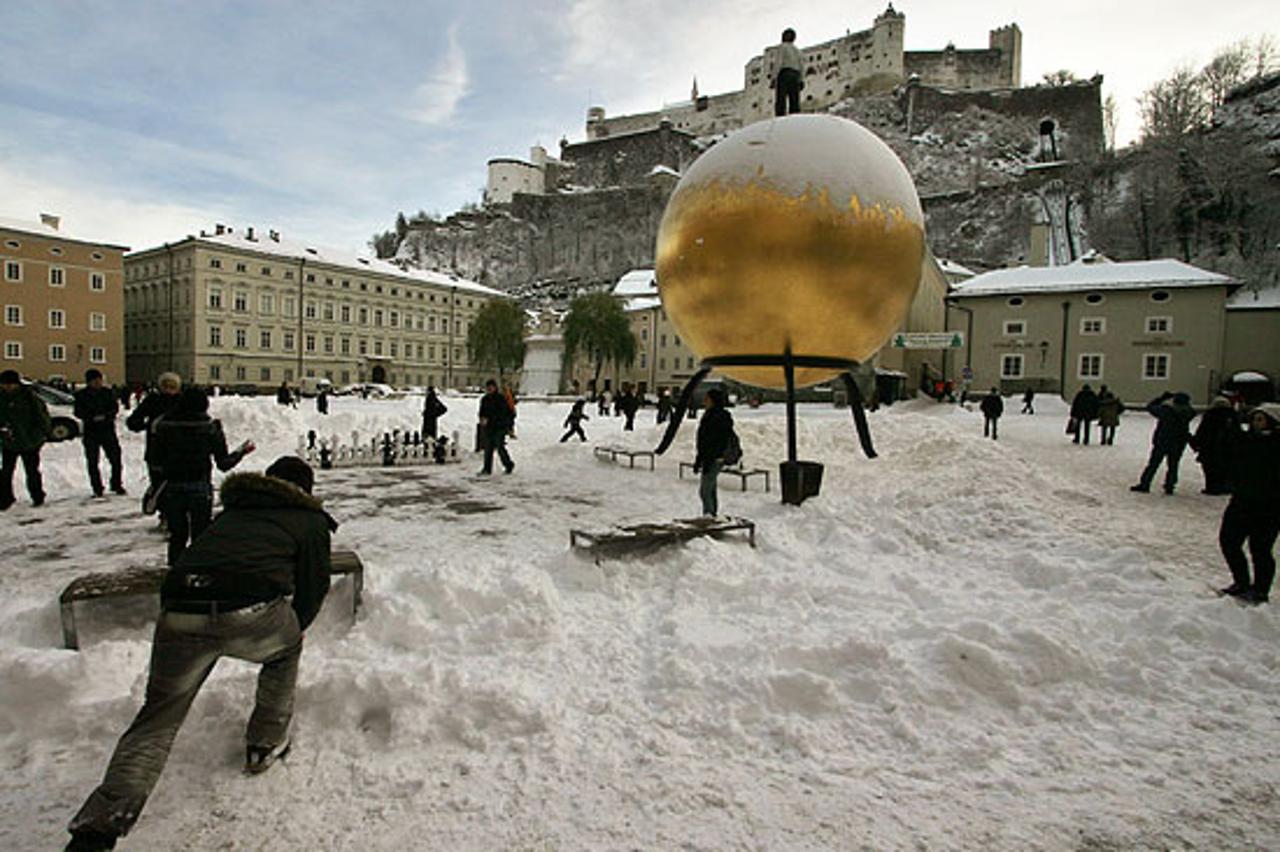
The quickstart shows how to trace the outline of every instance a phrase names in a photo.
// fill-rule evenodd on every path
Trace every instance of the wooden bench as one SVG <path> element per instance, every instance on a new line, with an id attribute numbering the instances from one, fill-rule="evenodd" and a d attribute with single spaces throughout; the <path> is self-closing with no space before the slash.
<path id="1" fill-rule="evenodd" d="M 741 483 L 741 489 L 744 493 L 747 489 L 748 479 L 753 476 L 762 476 L 764 480 L 765 491 L 770 492 L 770 471 L 763 468 L 745 469 L 739 465 L 735 466 L 725 466 L 721 468 L 720 474 L 737 476 Z M 678 475 L 681 479 L 686 469 L 692 470 L 694 462 L 681 461 L 678 466 Z"/>
<path id="2" fill-rule="evenodd" d="M 64 647 L 74 650 L 79 649 L 74 609 L 75 602 L 100 598 L 158 594 L 168 571 L 168 567 L 138 567 L 116 572 L 93 573 L 74 579 L 59 596 Z M 353 597 L 353 619 L 361 606 L 364 581 L 364 566 L 357 554 L 352 550 L 336 549 L 331 552 L 331 576 L 352 575 Z"/>
<path id="3" fill-rule="evenodd" d="M 595 446 L 592 451 L 597 458 L 607 458 L 615 463 L 620 455 L 629 458 L 629 467 L 634 468 L 636 457 L 649 459 L 650 470 L 655 470 L 655 452 L 651 450 L 638 449 L 616 446 Z"/>
<path id="4" fill-rule="evenodd" d="M 618 526 L 603 530 L 570 530 L 570 548 L 581 548 L 600 553 L 618 553 L 657 547 L 672 543 L 677 543 L 704 536 L 718 537 L 728 532 L 743 531 L 747 533 L 750 546 L 755 547 L 755 523 L 749 519 L 738 517 L 700 517 L 688 519 L 678 519 L 671 521 Z"/>

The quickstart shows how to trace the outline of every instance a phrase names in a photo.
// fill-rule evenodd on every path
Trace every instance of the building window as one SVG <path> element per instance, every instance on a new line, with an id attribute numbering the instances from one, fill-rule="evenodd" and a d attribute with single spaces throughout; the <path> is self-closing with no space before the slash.
<path id="1" fill-rule="evenodd" d="M 1085 302 L 1091 305 L 1097 305 L 1103 303 L 1105 297 L 1100 293 L 1093 292 L 1095 293 L 1090 293 L 1085 296 Z"/>
<path id="2" fill-rule="evenodd" d="M 1149 334 L 1165 334 L 1172 332 L 1172 318 L 1168 316 L 1148 316 L 1145 321 L 1145 331 Z"/>
<path id="3" fill-rule="evenodd" d="M 395 340 L 389 343 L 389 355 L 393 358 L 398 357 L 398 344 Z"/>
<path id="4" fill-rule="evenodd" d="M 274 295 L 271 293 L 260 293 L 259 303 L 259 313 L 266 315 L 271 315 L 274 311 Z"/>
<path id="5" fill-rule="evenodd" d="M 210 287 L 208 294 L 208 307 L 212 309 L 221 309 L 222 305 L 222 291 L 219 289 Z"/>
<path id="6" fill-rule="evenodd" d="M 1105 333 L 1105 318 L 1097 317 L 1086 317 L 1081 319 L 1080 333 L 1083 335 L 1099 335 Z"/>
<path id="7" fill-rule="evenodd" d="M 340 339 L 340 353 L 344 355 L 349 355 L 351 350 L 351 343 L 350 338 L 345 337 Z"/>
<path id="8" fill-rule="evenodd" d="M 23 307 L 20 305 L 5 305 L 5 324 L 11 326 L 24 326 L 23 315 Z"/>
<path id="9" fill-rule="evenodd" d="M 237 262 L 235 266 L 236 271 L 242 273 L 247 273 L 247 265 L 242 262 Z"/>
<path id="10" fill-rule="evenodd" d="M 326 321 L 332 321 L 334 318 L 334 307 L 332 303 L 326 302 L 323 306 L 323 319 Z"/>
<path id="11" fill-rule="evenodd" d="M 383 324 L 383 311 L 380 309 L 375 309 L 373 313 L 374 323 L 375 327 L 381 327 Z"/>
<path id="12" fill-rule="evenodd" d="M 307 273 L 305 279 L 307 283 L 315 283 L 315 275 L 311 273 Z"/>
<path id="13" fill-rule="evenodd" d="M 238 349 L 243 349 L 247 348 L 247 342 L 248 336 L 247 329 L 241 328 L 236 328 L 234 331 L 234 346 Z"/>
<path id="14" fill-rule="evenodd" d="M 222 268 L 222 263 L 219 258 L 213 257 L 215 258 L 210 258 L 210 264 L 209 264 L 211 268 L 220 269 Z"/>
<path id="15" fill-rule="evenodd" d="M 389 312 L 389 323 L 391 327 L 396 328 L 399 326 L 399 315 L 398 311 L 393 310 Z"/>
<path id="16" fill-rule="evenodd" d="M 1023 377 L 1023 355 L 1019 354 L 1004 354 L 1001 360 L 1001 379 L 1018 379 Z"/>
<path id="17" fill-rule="evenodd" d="M 317 314 L 315 302 L 309 300 L 305 302 L 304 309 L 305 319 L 312 320 L 316 319 Z"/>
<path id="18" fill-rule="evenodd" d="M 55 246 L 50 248 L 50 254 L 56 256 L 62 256 L 63 252 L 62 248 Z"/>
<path id="19" fill-rule="evenodd" d="M 340 308 L 340 312 L 339 314 L 341 322 L 348 323 L 351 321 L 351 310 L 349 305 L 344 304 Z"/>
<path id="20" fill-rule="evenodd" d="M 247 371 L 246 367 L 242 366 L 236 366 L 235 372 L 236 380 L 240 381 L 244 381 L 247 377 Z"/>
<path id="21" fill-rule="evenodd" d="M 66 359 L 66 350 L 64 344 L 51 344 L 49 347 L 49 360 L 53 362 L 64 362 Z"/>
<path id="22" fill-rule="evenodd" d="M 5 341 L 4 348 L 4 356 L 6 360 L 22 360 L 23 356 L 23 349 L 21 341 Z"/>
<path id="23" fill-rule="evenodd" d="M 365 325 L 368 323 L 368 309 L 364 307 L 360 307 L 358 311 L 358 320 L 360 324 Z"/>
<path id="24" fill-rule="evenodd" d="M 271 380 L 271 367 L 260 367 L 260 381 L 266 382 Z"/>
<path id="25" fill-rule="evenodd" d="M 331 336 L 325 336 L 323 339 L 323 351 L 327 354 L 332 354 L 334 350 L 334 338 Z"/>
<path id="26" fill-rule="evenodd" d="M 294 377 L 293 374 L 293 370 L 290 368 L 285 368 L 283 372 L 283 377 L 285 381 L 292 381 Z"/>
<path id="27" fill-rule="evenodd" d="M 639 365 L 641 369 L 647 369 L 647 362 L 646 353 L 641 352 L 639 358 Z"/>
<path id="28" fill-rule="evenodd" d="M 261 274 L 264 276 L 271 276 L 272 272 L 270 267 L 261 267 Z"/>
<path id="29" fill-rule="evenodd" d="M 1024 298 L 1020 296 L 1012 296 L 1007 301 L 1007 305 L 1014 308 L 1021 307 L 1024 303 Z"/>
<path id="30" fill-rule="evenodd" d="M 1149 353 L 1144 355 L 1143 362 L 1143 372 L 1142 379 L 1147 380 L 1168 380 L 1170 373 L 1170 355 L 1163 353 Z"/>
<path id="31" fill-rule="evenodd" d="M 66 329 L 66 321 L 65 312 L 60 309 L 50 309 L 48 313 L 48 326 L 52 329 Z"/>
<path id="32" fill-rule="evenodd" d="M 236 291 L 233 296 L 233 310 L 237 312 L 247 312 L 248 297 L 246 293 L 240 291 Z"/>
<path id="33" fill-rule="evenodd" d="M 308 352 L 316 352 L 316 336 L 313 334 L 305 334 L 305 350 Z"/>
<path id="34" fill-rule="evenodd" d="M 14 261 L 6 261 L 5 266 L 5 280 L 9 281 L 18 282 L 22 281 L 22 266 L 20 262 Z"/>
<path id="35" fill-rule="evenodd" d="M 368 346 L 366 338 L 360 338 L 358 344 L 358 351 L 360 355 L 367 355 Z"/>
<path id="36" fill-rule="evenodd" d="M 285 296 L 282 300 L 282 313 L 284 317 L 291 318 L 295 316 L 296 306 L 296 301 L 294 297 L 290 296 Z"/>
<path id="37" fill-rule="evenodd" d="M 49 286 L 54 287 L 61 287 L 65 286 L 65 271 L 60 267 L 49 267 Z"/>
<path id="38" fill-rule="evenodd" d="M 222 344 L 222 331 L 220 326 L 212 325 L 208 328 L 209 334 L 209 345 L 213 347 L 220 347 Z"/>
<path id="39" fill-rule="evenodd" d="M 5 245 L 7 248 L 14 249 L 18 249 L 21 245 L 19 241 L 15 240 L 6 240 Z"/>
<path id="40" fill-rule="evenodd" d="M 100 292 L 105 290 L 105 276 L 100 273 L 90 273 L 90 289 L 93 291 Z"/>
<path id="41" fill-rule="evenodd" d="M 295 336 L 293 331 L 285 331 L 282 335 L 282 345 L 284 350 L 291 351 L 295 348 Z"/>
<path id="42" fill-rule="evenodd" d="M 1005 320 L 1003 324 L 1003 334 L 1006 336 L 1022 336 L 1026 334 L 1026 322 L 1023 320 Z"/>
<path id="43" fill-rule="evenodd" d="M 1171 294 L 1167 291 L 1163 290 L 1155 290 L 1150 295 L 1150 299 L 1154 302 L 1166 302 L 1171 298 Z"/>
<path id="44" fill-rule="evenodd" d="M 99 312 L 91 312 L 89 316 L 89 330 L 95 332 L 102 332 L 106 331 L 106 314 Z"/>
<path id="45" fill-rule="evenodd" d="M 90 348 L 89 353 L 89 360 L 91 363 L 100 364 L 106 363 L 106 347 L 95 346 Z"/>
<path id="46" fill-rule="evenodd" d="M 217 380 L 221 378 L 220 365 L 210 365 L 208 369 L 209 378 L 212 380 Z"/>
<path id="47" fill-rule="evenodd" d="M 1083 379 L 1103 379 L 1103 362 L 1104 356 L 1101 354 L 1082 354 L 1079 356 L 1078 369 L 1078 378 Z"/>
<path id="48" fill-rule="evenodd" d="M 260 330 L 260 349 L 266 350 L 270 350 L 272 345 L 272 334 L 271 330 Z"/>
<path id="49" fill-rule="evenodd" d="M 380 340 L 374 340 L 373 344 L 375 356 L 381 356 L 383 353 L 383 342 Z"/>

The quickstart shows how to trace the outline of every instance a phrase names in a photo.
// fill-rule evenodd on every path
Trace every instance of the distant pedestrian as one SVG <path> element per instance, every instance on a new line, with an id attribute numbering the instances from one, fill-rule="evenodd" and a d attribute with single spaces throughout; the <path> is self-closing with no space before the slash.
<path id="1" fill-rule="evenodd" d="M 143 504 L 154 502 L 154 495 L 164 477 L 154 450 L 154 428 L 178 402 L 181 389 L 181 378 L 176 372 L 164 372 L 157 378 L 157 389 L 140 400 L 125 422 L 129 431 L 145 433 L 144 459 L 148 472 L 149 484 Z"/>
<path id="2" fill-rule="evenodd" d="M 322 388 L 318 393 L 316 399 L 316 405 L 318 413 L 326 416 L 329 412 L 329 394 L 327 389 Z"/>
<path id="3" fill-rule="evenodd" d="M 1153 434 L 1152 447 L 1148 462 L 1140 477 L 1139 483 L 1131 487 L 1131 491 L 1144 493 L 1149 491 L 1152 481 L 1162 462 L 1167 464 L 1164 486 L 1165 495 L 1173 495 L 1177 483 L 1179 462 L 1189 439 L 1189 425 L 1196 415 L 1195 410 L 1191 407 L 1189 394 L 1166 392 L 1147 404 L 1147 411 L 1158 420 Z"/>
<path id="4" fill-rule="evenodd" d="M 574 403 L 563 424 L 569 430 L 560 438 L 561 443 L 568 441 L 575 433 L 583 443 L 587 440 L 581 422 L 591 419 L 585 413 L 585 400 L 579 398 Z"/>
<path id="5" fill-rule="evenodd" d="M 448 409 L 439 398 L 433 386 L 428 386 L 424 402 L 422 414 L 422 437 L 436 439 L 438 432 L 438 419 L 445 414 Z"/>
<path id="6" fill-rule="evenodd" d="M 606 389 L 599 394 L 597 398 L 597 407 L 598 416 L 607 416 L 610 408 L 610 392 Z"/>
<path id="7" fill-rule="evenodd" d="M 776 50 L 778 66 L 774 79 L 775 97 L 775 116 L 779 117 L 800 112 L 800 94 L 803 87 L 804 59 L 796 44 L 796 33 L 794 29 L 786 28 L 781 35 L 781 41 Z"/>
<path id="8" fill-rule="evenodd" d="M 162 773 L 173 742 L 197 694 L 221 656 L 260 663 L 253 709 L 245 731 L 245 772 L 263 773 L 290 750 L 290 730 L 304 633 L 318 613 L 330 587 L 330 535 L 338 526 L 311 494 L 314 473 L 302 459 L 285 456 L 275 461 L 264 473 L 241 473 L 227 478 L 221 487 L 223 510 L 204 535 L 167 574 L 161 590 L 161 612 L 155 630 L 143 705 L 117 744 L 101 783 L 90 795 L 67 827 L 73 837 L 66 849 L 76 852 L 111 849 L 133 827 Z M 207 724 L 199 736 L 211 738 Z"/>
<path id="9" fill-rule="evenodd" d="M 1028 414 L 1035 415 L 1033 404 L 1036 391 L 1029 387 L 1024 392 L 1022 398 L 1023 405 L 1021 411 L 1022 414 Z"/>
<path id="10" fill-rule="evenodd" d="M 276 400 L 277 404 L 287 406 L 292 404 L 292 394 L 286 382 L 282 381 L 276 393 Z"/>
<path id="11" fill-rule="evenodd" d="M 514 463 L 506 448 L 506 439 L 514 420 L 514 412 L 504 396 L 499 390 L 495 380 L 491 379 L 486 382 L 486 393 L 481 399 L 479 409 L 479 423 L 484 442 L 483 450 L 484 460 L 480 475 L 491 475 L 493 456 L 497 453 L 506 473 L 510 474 L 514 468 Z"/>
<path id="12" fill-rule="evenodd" d="M 46 498 L 40 466 L 40 452 L 51 431 L 51 420 L 45 403 L 30 386 L 23 384 L 17 371 L 11 369 L 0 372 L 0 512 L 9 509 L 15 501 L 13 478 L 18 460 L 22 461 L 26 478 L 26 485 L 33 506 L 42 506 Z"/>
<path id="13" fill-rule="evenodd" d="M 724 391 L 719 388 L 711 388 L 704 397 L 705 412 L 699 424 L 696 442 L 696 454 L 693 470 L 700 474 L 700 496 L 703 515 L 715 517 L 718 513 L 718 475 L 723 466 L 723 458 L 734 438 L 733 419 L 727 409 Z"/>
<path id="14" fill-rule="evenodd" d="M 1070 411 L 1070 417 L 1075 421 L 1076 429 L 1073 439 L 1073 443 L 1089 445 L 1091 423 L 1098 418 L 1098 395 L 1086 383 L 1075 396 L 1072 401 Z"/>
<path id="15" fill-rule="evenodd" d="M 1124 407 L 1122 401 L 1105 385 L 1101 385 L 1098 396 L 1098 417 L 1100 436 L 1100 444 L 1105 445 L 1114 445 L 1115 431 L 1119 424 Z"/>
<path id="16" fill-rule="evenodd" d="M 660 391 L 656 407 L 657 415 L 656 421 L 658 425 L 666 422 L 671 415 L 673 408 L 673 404 L 671 395 L 668 389 L 665 388 Z"/>
<path id="17" fill-rule="evenodd" d="M 622 413 L 625 418 L 625 422 L 623 427 L 624 431 L 634 431 L 634 419 L 639 407 L 639 400 L 633 392 L 630 385 L 625 385 L 622 392 L 619 397 L 619 407 Z"/>
<path id="18" fill-rule="evenodd" d="M 113 389 L 117 394 L 120 406 L 126 410 L 130 408 L 132 393 L 127 383 L 123 383 Z"/>
<path id="19" fill-rule="evenodd" d="M 993 387 L 989 393 L 982 398 L 980 408 L 984 417 L 984 437 L 990 436 L 992 440 L 998 440 L 998 420 L 1002 416 L 1004 408 L 1003 400 L 997 388 Z"/>
<path id="20" fill-rule="evenodd" d="M 213 496 L 211 478 L 213 463 L 224 473 L 235 467 L 243 457 L 254 450 L 254 444 L 247 440 L 234 451 L 228 451 L 221 422 L 208 416 L 209 399 L 204 391 L 196 386 L 184 389 L 176 405 L 155 427 L 156 456 L 165 479 L 159 502 L 169 533 L 168 564 L 174 567 L 190 541 L 196 540 L 211 522 Z"/>
<path id="21" fill-rule="evenodd" d="M 1210 407 L 1201 417 L 1197 429 L 1188 442 L 1203 470 L 1205 483 L 1202 493 L 1210 495 L 1221 495 L 1230 493 L 1228 470 L 1230 448 L 1240 429 L 1238 416 L 1226 397 L 1218 396 L 1213 401 Z"/>
<path id="22" fill-rule="evenodd" d="M 1222 519 L 1219 534 L 1220 548 L 1232 574 L 1232 583 L 1221 592 L 1254 604 L 1267 603 L 1275 572 L 1274 544 L 1280 532 L 1280 404 L 1268 403 L 1257 407 L 1249 416 L 1248 433 L 1232 432 L 1228 447 L 1229 476 L 1232 483 L 1232 495 Z M 1249 560 L 1243 551 L 1247 541 L 1254 574 L 1250 579 Z"/>
<path id="23" fill-rule="evenodd" d="M 116 393 L 110 388 L 104 386 L 102 373 L 93 367 L 85 372 L 86 386 L 75 393 L 74 414 L 82 422 L 82 440 L 91 488 L 95 497 L 104 497 L 104 489 L 99 465 L 100 453 L 106 454 L 110 469 L 110 486 L 113 493 L 121 495 L 126 493 L 122 480 L 123 468 L 120 445 L 117 437 L 115 423 L 119 408 Z"/>

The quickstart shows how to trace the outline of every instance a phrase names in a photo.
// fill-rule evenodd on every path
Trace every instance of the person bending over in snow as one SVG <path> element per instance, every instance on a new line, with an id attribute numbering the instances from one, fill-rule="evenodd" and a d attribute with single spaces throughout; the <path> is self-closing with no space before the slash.
<path id="1" fill-rule="evenodd" d="M 113 849 L 117 839 L 130 831 L 161 774 L 174 739 L 196 695 L 220 657 L 226 656 L 261 663 L 255 705 L 246 730 L 246 772 L 263 772 L 290 749 L 289 733 L 303 632 L 318 614 L 330 584 L 330 535 L 338 526 L 311 494 L 314 473 L 302 459 L 284 455 L 262 473 L 240 473 L 227 477 L 221 488 L 223 512 L 167 573 L 161 592 L 162 610 L 155 631 L 144 705 L 118 743 L 103 779 L 68 825 L 72 836 L 67 852 Z"/>
<path id="2" fill-rule="evenodd" d="M 1220 548 L 1231 571 L 1233 583 L 1221 592 L 1257 605 L 1267 601 L 1275 573 L 1274 544 L 1280 532 L 1280 404 L 1268 403 L 1258 407 L 1249 416 L 1249 433 L 1232 433 L 1227 450 L 1229 465 L 1228 472 L 1232 496 L 1222 518 L 1219 534 Z M 1253 579 L 1249 574 L 1249 562 L 1243 551 L 1247 540 L 1253 563 Z"/>

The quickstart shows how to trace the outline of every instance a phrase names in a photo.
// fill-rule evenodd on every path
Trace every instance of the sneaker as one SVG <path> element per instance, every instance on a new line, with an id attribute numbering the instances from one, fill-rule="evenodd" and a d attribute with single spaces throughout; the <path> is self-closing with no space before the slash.
<path id="1" fill-rule="evenodd" d="M 112 493 L 119 495 L 127 495 L 128 493 L 123 485 L 113 485 L 111 488 Z"/>
<path id="2" fill-rule="evenodd" d="M 492 471 L 483 469 L 477 472 L 477 476 L 490 476 Z"/>
<path id="3" fill-rule="evenodd" d="M 1130 492 L 1143 493 L 1149 493 L 1149 487 L 1139 484 L 1130 487 Z"/>
<path id="4" fill-rule="evenodd" d="M 505 474 L 510 474 L 513 472 L 515 465 L 513 462 L 512 464 L 508 466 L 504 469 Z"/>
<path id="5" fill-rule="evenodd" d="M 1267 603 L 1269 599 L 1268 595 L 1251 590 L 1243 594 L 1242 598 L 1244 602 L 1255 606 Z"/>
<path id="6" fill-rule="evenodd" d="M 44 494 L 42 494 L 32 498 L 32 503 L 33 507 L 39 507 L 44 505 L 46 499 Z"/>
<path id="7" fill-rule="evenodd" d="M 1165 495 L 1174 495 L 1174 487 L 1165 486 L 1163 490 Z"/>
<path id="8" fill-rule="evenodd" d="M 274 747 L 252 746 L 246 746 L 246 755 L 245 772 L 249 774 L 259 774 L 264 772 L 278 760 L 284 758 L 289 753 L 291 746 L 291 741 L 287 739 Z"/>
<path id="9" fill-rule="evenodd" d="M 1220 589 L 1219 594 L 1224 596 L 1243 597 L 1250 595 L 1250 587 L 1240 585 L 1233 582 L 1230 586 Z"/>
<path id="10" fill-rule="evenodd" d="M 93 498 L 101 498 L 105 497 L 105 492 L 101 489 L 94 489 L 93 492 Z"/>
<path id="11" fill-rule="evenodd" d="M 85 829 L 80 829 L 72 832 L 72 837 L 65 848 L 65 852 L 101 852 L 101 850 L 113 850 L 117 840 L 116 836 Z"/>

